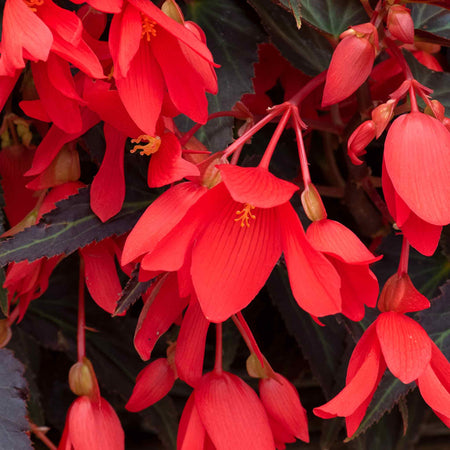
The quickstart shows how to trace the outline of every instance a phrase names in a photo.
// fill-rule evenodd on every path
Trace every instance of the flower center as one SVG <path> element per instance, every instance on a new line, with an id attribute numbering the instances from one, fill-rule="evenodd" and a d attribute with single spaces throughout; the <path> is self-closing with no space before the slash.
<path id="1" fill-rule="evenodd" d="M 154 137 L 149 135 L 141 135 L 136 139 L 132 139 L 131 142 L 136 144 L 140 144 L 143 141 L 147 141 L 147 144 L 142 145 L 135 145 L 133 149 L 129 151 L 134 154 L 137 150 L 141 150 L 139 155 L 150 155 L 155 153 L 158 151 L 161 144 L 161 139 L 158 135 Z"/>
<path id="2" fill-rule="evenodd" d="M 251 213 L 251 210 L 255 209 L 255 207 L 247 203 L 246 203 L 241 211 L 236 211 L 236 213 L 239 217 L 235 218 L 234 221 L 239 222 L 240 220 L 240 226 L 243 227 L 250 227 L 249 219 L 250 220 L 251 219 L 255 220 L 256 216 L 255 215 Z"/>
<path id="3" fill-rule="evenodd" d="M 156 32 L 155 25 L 156 27 L 156 22 L 152 20 L 147 16 L 141 13 L 142 28 L 142 32 L 141 37 L 143 40 L 144 38 L 148 41 L 146 42 L 150 42 L 152 36 L 154 37 L 156 36 Z"/>
<path id="4" fill-rule="evenodd" d="M 34 12 L 38 11 L 37 10 L 37 6 L 39 6 L 43 5 L 44 1 L 45 0 L 24 0 L 25 4 Z"/>

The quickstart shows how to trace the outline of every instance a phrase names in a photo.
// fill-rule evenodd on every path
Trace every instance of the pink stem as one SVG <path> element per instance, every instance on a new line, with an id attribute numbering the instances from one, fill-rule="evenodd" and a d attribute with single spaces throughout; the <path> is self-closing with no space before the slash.
<path id="1" fill-rule="evenodd" d="M 215 359 L 214 372 L 217 374 L 221 374 L 223 370 L 222 365 L 222 355 L 223 351 L 222 338 L 222 323 L 218 323 L 217 325 L 216 323 L 216 350 Z"/>

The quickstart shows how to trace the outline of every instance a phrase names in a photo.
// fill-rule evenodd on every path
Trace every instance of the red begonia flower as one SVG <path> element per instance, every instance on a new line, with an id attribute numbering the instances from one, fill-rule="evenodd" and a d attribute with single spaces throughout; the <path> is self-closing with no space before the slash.
<path id="1" fill-rule="evenodd" d="M 355 348 L 350 361 L 347 373 L 346 387 L 334 398 L 324 405 L 314 409 L 314 413 L 320 417 L 327 418 L 342 416 L 346 418 L 348 437 L 355 432 L 363 418 L 372 397 L 386 367 L 405 384 L 416 381 L 424 395 L 424 399 L 444 422 L 448 423 L 450 410 L 449 375 L 450 364 L 427 335 L 424 329 L 412 319 L 401 313 L 394 311 L 382 313 L 372 325 L 368 328 Z"/>
<path id="2" fill-rule="evenodd" d="M 397 117 L 391 126 L 386 137 L 384 159 L 387 172 L 396 192 L 406 204 L 419 218 L 433 225 L 447 225 L 450 221 L 450 185 L 448 181 L 450 177 L 450 133 L 440 121 L 426 114 L 416 111 Z"/>
<path id="3" fill-rule="evenodd" d="M 341 282 L 342 313 L 353 320 L 358 321 L 364 317 L 364 305 L 375 307 L 379 291 L 376 277 L 369 268 L 369 264 L 377 261 L 382 257 L 375 257 L 364 245 L 355 234 L 343 225 L 335 221 L 327 219 L 313 222 L 308 228 L 306 235 L 309 242 L 316 250 L 324 254 L 333 265 L 340 276 Z"/>
<path id="4" fill-rule="evenodd" d="M 167 91 L 172 103 L 178 111 L 187 115 L 196 122 L 205 123 L 207 118 L 207 102 L 204 91 L 215 93 L 217 89 L 215 75 L 211 67 L 212 57 L 206 46 L 196 32 L 170 18 L 153 3 L 142 0 L 131 0 L 124 7 L 121 13 L 114 16 L 111 26 L 109 43 L 114 65 L 114 75 L 119 94 L 130 115 L 136 123 L 146 134 L 154 135 L 156 124 L 161 112 L 164 98 Z M 205 70 L 204 61 L 210 70 Z"/>
<path id="5" fill-rule="evenodd" d="M 199 384 L 195 389 L 195 406 L 202 424 L 217 450 L 234 450 L 239 448 L 265 450 L 273 450 L 275 445 L 268 418 L 262 404 L 255 392 L 237 376 L 226 372 L 218 373 L 212 372 L 203 376 Z"/>
<path id="6" fill-rule="evenodd" d="M 57 450 L 90 450 L 94 449 L 103 450 L 124 450 L 124 433 L 119 420 L 114 410 L 108 402 L 102 397 L 92 399 L 87 396 L 80 396 L 72 404 L 67 414 L 66 423 L 61 441 Z"/>

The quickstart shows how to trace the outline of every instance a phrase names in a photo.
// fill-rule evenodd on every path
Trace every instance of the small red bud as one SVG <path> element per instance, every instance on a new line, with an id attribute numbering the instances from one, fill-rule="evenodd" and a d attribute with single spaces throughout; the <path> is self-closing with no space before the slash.
<path id="1" fill-rule="evenodd" d="M 358 158 L 366 153 L 365 149 L 370 142 L 376 137 L 376 132 L 377 128 L 373 120 L 369 120 L 364 122 L 356 128 L 350 137 L 348 141 L 348 154 L 352 162 L 356 165 L 360 165 L 364 162 Z"/>
<path id="2" fill-rule="evenodd" d="M 91 399 L 99 395 L 99 390 L 97 381 L 93 367 L 91 363 L 87 358 L 83 358 L 83 361 L 79 361 L 72 366 L 69 372 L 69 384 L 70 388 L 75 395 L 82 396 L 89 396 Z"/>
<path id="3" fill-rule="evenodd" d="M 387 18 L 387 27 L 392 36 L 397 39 L 404 43 L 409 44 L 414 44 L 414 24 L 412 19 L 410 10 L 406 7 L 398 4 L 390 7 Z"/>
<path id="4" fill-rule="evenodd" d="M 381 104 L 375 108 L 372 112 L 372 119 L 375 124 L 376 128 L 376 138 L 378 139 L 381 135 L 385 129 L 392 118 L 394 113 L 394 109 L 397 103 L 397 100 L 391 99 L 388 102 Z"/>
<path id="5" fill-rule="evenodd" d="M 395 274 L 387 280 L 380 295 L 378 303 L 378 309 L 382 312 L 394 311 L 400 313 L 419 311 L 430 307 L 430 303 L 426 297 L 419 293 L 412 283 L 407 273 L 401 275 Z"/>
<path id="6" fill-rule="evenodd" d="M 311 221 L 319 221 L 326 218 L 327 214 L 321 198 L 319 193 L 314 185 L 310 183 L 301 194 L 301 199 L 302 205 L 306 214 Z"/>

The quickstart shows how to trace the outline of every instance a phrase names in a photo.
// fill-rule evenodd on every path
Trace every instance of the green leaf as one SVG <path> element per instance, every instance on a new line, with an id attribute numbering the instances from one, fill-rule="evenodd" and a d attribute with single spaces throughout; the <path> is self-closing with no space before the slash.
<path id="1" fill-rule="evenodd" d="M 296 20 L 297 28 L 300 29 L 302 24 L 301 19 L 301 4 L 300 0 L 280 0 L 281 5 L 282 5 L 290 11 L 291 11 L 294 16 L 295 20 Z"/>
<path id="2" fill-rule="evenodd" d="M 327 33 L 337 37 L 350 26 L 368 22 L 369 18 L 361 4 L 360 0 L 302 0 L 302 19 L 314 27 Z"/>
<path id="3" fill-rule="evenodd" d="M 212 51 L 214 61 L 222 66 L 216 69 L 219 90 L 217 95 L 208 95 L 209 107 L 209 113 L 230 110 L 241 97 L 245 93 L 253 92 L 252 78 L 254 74 L 253 63 L 257 62 L 257 44 L 266 39 L 263 29 L 255 19 L 254 14 L 244 1 L 236 0 L 221 1 L 211 0 L 195 0 L 187 2 L 186 13 L 186 18 L 192 20 L 202 28 L 206 35 L 208 48 Z M 196 135 L 210 150 L 214 152 L 223 150 L 232 140 L 232 132 L 233 118 L 213 119 Z M 181 127 L 186 129 L 187 123 L 194 124 L 185 120 Z"/>
<path id="4" fill-rule="evenodd" d="M 277 265 L 268 280 L 267 287 L 274 304 L 279 310 L 288 331 L 296 340 L 305 357 L 309 361 L 312 372 L 317 378 L 327 396 L 331 396 L 332 390 L 336 380 L 336 376 L 345 347 L 345 337 L 346 333 L 333 327 L 333 322 L 328 323 L 325 327 L 319 326 L 312 320 L 311 316 L 300 308 L 292 295 L 285 266 Z"/>
<path id="5" fill-rule="evenodd" d="M 1 386 L 0 407 L 0 448 L 4 449 L 25 450 L 32 450 L 31 442 L 26 432 L 29 431 L 29 425 L 26 419 L 27 412 L 26 407 L 27 388 L 25 380 L 23 376 L 24 369 L 21 363 L 16 359 L 11 351 L 6 349 L 0 349 L 0 374 Z"/>
<path id="6" fill-rule="evenodd" d="M 298 30 L 290 14 L 280 7 L 274 4 L 269 0 L 247 0 L 256 11 L 260 17 L 263 25 L 270 36 L 273 42 L 278 48 L 284 57 L 288 59 L 293 65 L 308 75 L 314 76 L 323 71 L 327 68 L 331 59 L 332 49 L 327 39 L 319 33 L 310 27 L 304 26 Z"/>
<path id="7" fill-rule="evenodd" d="M 411 6 L 411 13 L 416 31 L 420 30 L 433 35 L 443 38 L 448 41 L 447 46 L 450 42 L 450 11 L 449 11 L 438 6 L 426 4 L 415 4 Z"/>
<path id="8" fill-rule="evenodd" d="M 44 215 L 38 224 L 29 228 L 0 243 L 0 266 L 15 261 L 27 260 L 32 261 L 45 256 L 49 257 L 61 254 L 69 254 L 77 249 L 95 241 L 100 241 L 112 235 L 120 235 L 130 230 L 134 225 L 147 206 L 151 203 L 151 196 L 147 193 L 148 198 L 137 200 L 132 189 L 129 189 L 121 211 L 106 223 L 102 223 L 95 215 L 90 208 L 89 188 L 83 188 L 77 194 L 57 203 L 57 207 L 49 213 Z"/>

